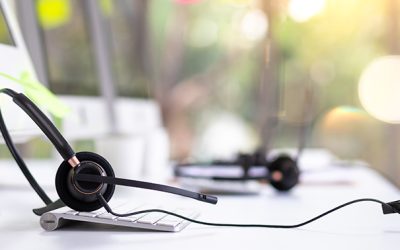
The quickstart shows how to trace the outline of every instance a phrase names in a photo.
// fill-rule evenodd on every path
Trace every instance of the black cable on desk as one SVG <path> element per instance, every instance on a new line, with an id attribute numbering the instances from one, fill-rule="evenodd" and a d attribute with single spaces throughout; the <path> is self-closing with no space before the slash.
<path id="1" fill-rule="evenodd" d="M 46 205 L 47 205 L 53 202 L 51 200 L 48 196 L 36 181 L 35 179 L 27 167 L 24 161 L 20 155 L 13 142 L 3 118 L 0 108 L 0 130 L 4 140 L 11 154 L 24 175 L 34 190 L 36 192 Z M 17 93 L 9 89 L 0 89 L 0 93 L 3 93 L 8 95 L 12 97 L 16 97 Z"/>
<path id="2" fill-rule="evenodd" d="M 201 221 L 186 217 L 176 213 L 161 209 L 152 209 L 142 210 L 130 213 L 122 214 L 116 213 L 112 211 L 107 202 L 102 195 L 98 195 L 99 200 L 108 213 L 120 217 L 126 217 L 144 213 L 157 212 L 166 214 L 180 218 L 189 221 L 193 223 L 205 225 L 209 226 L 226 227 L 248 227 L 271 228 L 276 228 L 285 229 L 296 228 L 304 226 L 317 220 L 333 212 L 350 205 L 355 203 L 364 202 L 373 202 L 381 204 L 383 208 L 384 207 L 397 213 L 400 213 L 398 207 L 399 205 L 397 201 L 397 207 L 388 204 L 382 201 L 375 199 L 370 198 L 358 199 L 351 201 L 345 203 L 327 211 L 321 214 L 306 221 L 297 224 L 289 225 L 280 225 L 258 224 L 247 224 L 225 223 L 218 223 Z"/>

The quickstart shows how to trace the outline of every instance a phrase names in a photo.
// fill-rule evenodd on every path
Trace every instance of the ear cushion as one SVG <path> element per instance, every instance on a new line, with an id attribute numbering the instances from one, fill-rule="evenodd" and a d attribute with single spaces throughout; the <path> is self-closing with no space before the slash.
<path id="1" fill-rule="evenodd" d="M 281 155 L 274 160 L 268 165 L 268 169 L 270 174 L 269 179 L 271 185 L 275 188 L 280 191 L 288 191 L 292 188 L 298 183 L 299 179 L 300 172 L 296 163 L 292 158 L 286 155 Z M 274 173 L 278 173 L 280 176 L 280 178 L 274 178 Z"/>
<path id="2" fill-rule="evenodd" d="M 101 203 L 97 200 L 90 202 L 83 201 L 74 197 L 70 192 L 68 188 L 69 175 L 71 167 L 66 160 L 60 166 L 57 172 L 56 177 L 55 183 L 57 192 L 61 200 L 69 207 L 77 211 L 93 211 L 98 209 L 102 207 Z M 109 177 L 115 177 L 114 172 L 110 164 L 101 156 L 97 154 L 90 152 L 77 152 L 76 157 L 81 161 L 89 161 L 94 162 L 101 166 Z M 107 187 L 103 194 L 106 201 L 109 201 L 114 193 L 115 187 L 114 185 L 107 185 Z"/>

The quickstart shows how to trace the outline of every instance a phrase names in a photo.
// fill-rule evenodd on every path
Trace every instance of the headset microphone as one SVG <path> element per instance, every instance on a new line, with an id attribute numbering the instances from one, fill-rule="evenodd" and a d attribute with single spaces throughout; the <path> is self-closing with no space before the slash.
<path id="1" fill-rule="evenodd" d="M 114 177 L 114 178 L 110 177 L 87 174 L 76 174 L 74 179 L 78 182 L 81 181 L 95 183 L 102 183 L 132 187 L 147 189 L 169 193 L 183 196 L 212 204 L 216 204 L 218 200 L 216 197 L 208 195 L 197 193 L 182 189 L 170 186 L 165 185 L 146 182 L 133 180 L 118 178 Z"/>
<path id="2" fill-rule="evenodd" d="M 120 217 L 123 217 L 151 212 L 159 212 L 181 218 L 191 222 L 211 226 L 238 227 L 288 228 L 294 228 L 303 226 L 321 218 L 339 209 L 355 203 L 368 201 L 381 204 L 382 208 L 384 214 L 400 213 L 400 201 L 395 201 L 387 203 L 379 200 L 370 198 L 354 200 L 343 204 L 302 223 L 290 225 L 246 224 L 235 224 L 206 222 L 192 219 L 166 210 L 158 209 L 143 210 L 125 214 L 119 214 L 115 212 L 109 207 L 108 202 L 112 197 L 116 185 L 128 186 L 165 192 L 195 199 L 199 201 L 216 204 L 218 200 L 217 197 L 207 195 L 165 185 L 119 178 L 115 177 L 112 167 L 104 158 L 97 154 L 90 152 L 81 152 L 75 153 L 63 136 L 45 115 L 41 112 L 39 108 L 24 95 L 17 93 L 10 89 L 0 89 L 0 93 L 4 93 L 12 97 L 14 102 L 24 110 L 47 136 L 60 154 L 64 159 L 59 168 L 56 175 L 56 188 L 60 199 L 54 202 L 50 199 L 33 177 L 17 150 L 10 136 L 0 110 L 0 130 L 6 144 L 21 170 L 37 194 L 45 202 L 46 206 L 38 209 L 34 209 L 35 214 L 40 215 L 48 211 L 62 207 L 66 205 L 71 208 L 78 211 L 92 211 L 104 207 L 107 212 Z"/>

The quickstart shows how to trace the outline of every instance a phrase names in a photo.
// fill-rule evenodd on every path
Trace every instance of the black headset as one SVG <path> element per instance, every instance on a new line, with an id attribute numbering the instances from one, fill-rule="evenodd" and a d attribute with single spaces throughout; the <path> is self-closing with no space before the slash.
<path id="1" fill-rule="evenodd" d="M 266 181 L 270 183 L 272 187 L 281 192 L 285 192 L 289 191 L 299 183 L 299 178 L 301 173 L 298 164 L 298 160 L 303 152 L 305 145 L 307 133 L 307 126 L 299 126 L 299 134 L 297 152 L 295 158 L 286 153 L 274 155 L 271 159 L 267 158 L 268 150 L 261 148 L 253 153 L 239 153 L 234 160 L 230 161 L 224 160 L 215 160 L 208 162 L 181 163 L 176 165 L 174 170 L 175 176 L 180 178 L 197 179 L 208 179 L 216 182 L 221 181 L 237 181 L 260 180 Z M 226 173 L 222 173 L 218 170 L 231 168 L 235 168 L 242 171 L 241 176 L 230 176 Z M 264 147 L 268 148 L 270 140 L 266 140 Z M 201 168 L 202 169 L 212 170 L 210 171 L 202 171 L 202 173 L 196 170 Z M 217 170 L 216 173 L 213 175 L 213 170 Z M 306 117 L 310 115 L 305 112 Z M 270 130 L 268 134 L 273 134 Z"/>
<path id="2" fill-rule="evenodd" d="M 259 180 L 267 180 L 276 190 L 284 192 L 291 190 L 299 181 L 300 172 L 297 163 L 297 161 L 288 155 L 282 154 L 275 157 L 270 161 L 267 159 L 262 149 L 252 154 L 239 153 L 234 161 L 215 160 L 210 163 L 197 163 L 179 164 L 175 166 L 175 175 L 178 177 L 198 179 L 210 179 L 216 181 L 236 181 Z M 215 168 L 230 168 L 239 167 L 242 171 L 242 175 L 238 177 L 236 176 L 214 175 L 196 175 L 189 173 L 190 168 L 194 168 L 195 167 L 206 168 L 210 169 Z M 252 170 L 256 170 L 257 174 L 251 174 Z"/>
<path id="3" fill-rule="evenodd" d="M 55 180 L 56 188 L 60 199 L 54 202 L 50 199 L 33 177 L 14 145 L 6 126 L 0 110 L 0 129 L 6 144 L 21 170 L 33 188 L 46 205 L 45 207 L 33 210 L 35 214 L 40 215 L 46 212 L 65 206 L 65 205 L 77 211 L 93 211 L 103 207 L 105 208 L 107 212 L 119 217 L 123 217 L 150 212 L 160 212 L 181 218 L 194 223 L 212 226 L 281 228 L 294 228 L 302 226 L 312 222 L 334 211 L 354 203 L 367 201 L 380 203 L 384 214 L 395 213 L 400 213 L 400 201 L 396 201 L 387 203 L 376 199 L 368 198 L 355 200 L 345 203 L 326 212 L 302 223 L 290 225 L 243 224 L 211 223 L 192 219 L 166 210 L 158 209 L 152 209 L 137 211 L 132 213 L 122 214 L 115 213 L 109 206 L 108 202 L 112 197 L 115 189 L 115 185 L 119 185 L 154 190 L 183 196 L 207 203 L 216 204 L 218 200 L 217 197 L 190 191 L 170 186 L 115 177 L 112 167 L 104 158 L 97 154 L 90 152 L 75 152 L 54 125 L 36 105 L 22 93 L 18 93 L 10 89 L 0 89 L 0 93 L 6 94 L 12 97 L 13 101 L 25 111 L 28 115 L 39 127 L 55 147 L 64 160 L 58 169 Z"/>
<path id="4" fill-rule="evenodd" d="M 55 147 L 64 160 L 58 169 L 55 180 L 55 184 L 57 192 L 61 201 L 55 202 L 60 206 L 65 205 L 77 211 L 92 211 L 103 207 L 98 198 L 100 194 L 108 202 L 111 198 L 115 189 L 115 185 L 119 185 L 160 191 L 183 196 L 209 203 L 216 204 L 218 199 L 213 196 L 197 193 L 186 190 L 165 185 L 126 179 L 116 178 L 113 169 L 106 159 L 96 153 L 90 152 L 75 152 L 54 125 L 38 107 L 29 99 L 23 94 L 17 93 L 10 89 L 3 89 L 0 91 L 12 97 L 14 102 L 24 110 L 29 116 L 40 128 Z M 15 149 L 2 117 L 1 118 L 1 131 L 6 143 L 21 169 L 31 185 L 48 207 L 54 208 L 55 203 L 52 202 L 32 176 Z M 33 210 L 38 214 L 47 210 L 44 209 L 40 210 Z"/>

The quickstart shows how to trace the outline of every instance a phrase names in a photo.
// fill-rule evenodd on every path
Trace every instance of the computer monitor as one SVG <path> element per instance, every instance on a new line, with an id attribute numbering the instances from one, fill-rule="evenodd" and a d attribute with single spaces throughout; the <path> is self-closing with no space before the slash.
<path id="1" fill-rule="evenodd" d="M 34 79 L 36 79 L 36 75 L 33 69 L 31 61 L 26 49 L 22 36 L 13 11 L 9 4 L 6 0 L 0 0 L 0 74 L 0 88 L 10 88 L 23 93 L 23 88 L 17 83 L 7 78 L 7 76 L 18 79 L 22 77 L 22 75 L 28 75 Z M 18 106 L 13 103 L 9 97 L 4 96 L 0 96 L 0 108 L 14 141 L 22 142 L 40 133 L 39 129 L 35 125 L 30 119 Z M 2 142 L 2 137 L 0 134 L 0 142 Z"/>
<path id="2" fill-rule="evenodd" d="M 26 31 L 24 35 L 29 36 L 38 35 L 38 39 L 26 37 L 27 42 L 38 44 L 29 46 L 36 49 L 40 55 L 34 58 L 35 64 L 44 65 L 47 84 L 50 89 L 73 110 L 62 121 L 62 132 L 68 140 L 91 139 L 103 136 L 110 132 L 110 119 L 107 104 L 104 99 L 95 58 L 95 51 L 88 22 L 88 14 L 87 1 L 73 0 L 64 0 L 53 6 L 53 1 L 41 1 L 37 0 L 29 1 L 23 0 L 18 7 L 21 15 L 20 20 Z M 30 12 L 33 18 L 26 18 Z"/>

